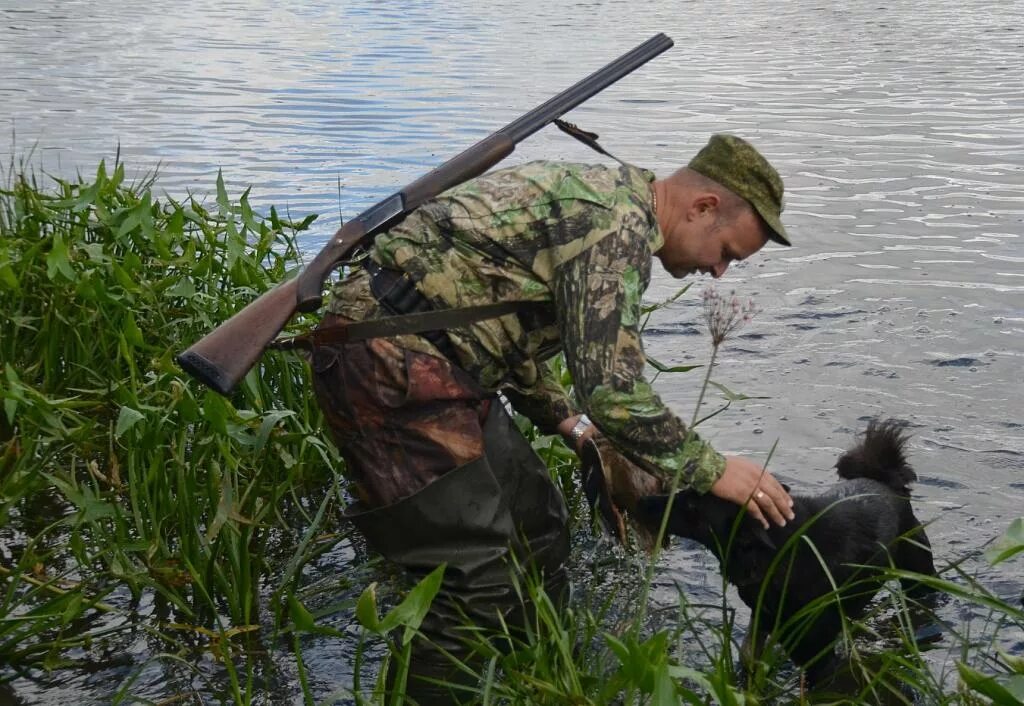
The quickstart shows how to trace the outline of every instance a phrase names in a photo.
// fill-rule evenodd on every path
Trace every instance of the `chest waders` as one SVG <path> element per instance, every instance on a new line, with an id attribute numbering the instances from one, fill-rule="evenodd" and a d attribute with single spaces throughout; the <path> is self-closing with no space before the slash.
<path id="1" fill-rule="evenodd" d="M 346 515 L 363 534 L 371 548 L 409 572 L 418 581 L 443 562 L 447 564 L 442 586 L 420 629 L 423 637 L 414 641 L 406 694 L 420 704 L 457 704 L 459 691 L 431 680 L 472 686 L 476 679 L 458 668 L 454 660 L 474 663 L 469 647 L 460 633 L 467 624 L 497 629 L 503 620 L 514 629 L 532 618 L 515 590 L 513 556 L 525 570 L 541 572 L 547 594 L 558 602 L 568 587 L 564 563 L 569 550 L 566 507 L 545 466 L 498 400 L 494 400 L 484 427 L 485 455 L 453 469 L 416 493 L 387 506 L 361 512 L 357 503 Z"/>
<path id="2" fill-rule="evenodd" d="M 318 401 L 352 475 L 374 504 L 353 503 L 346 514 L 376 552 L 406 570 L 416 582 L 442 564 L 446 564 L 442 585 L 413 643 L 405 694 L 419 704 L 450 704 L 471 696 L 476 677 L 458 666 L 458 662 L 479 668 L 465 626 L 519 629 L 532 619 L 516 587 L 526 573 L 542 576 L 547 594 L 557 603 L 568 590 L 565 564 L 569 551 L 566 505 L 544 462 L 534 451 L 496 395 L 482 389 L 465 371 L 451 363 L 452 353 L 443 358 L 401 349 L 375 334 L 339 340 L 311 337 L 313 380 Z M 401 316 L 430 310 L 408 278 L 380 268 L 367 286 L 383 311 Z M 447 335 L 440 331 L 429 340 L 445 353 Z M 324 335 L 341 328 L 328 317 L 321 329 Z M 465 447 L 482 450 L 466 454 Z M 399 669 L 390 670 L 391 681 Z"/>

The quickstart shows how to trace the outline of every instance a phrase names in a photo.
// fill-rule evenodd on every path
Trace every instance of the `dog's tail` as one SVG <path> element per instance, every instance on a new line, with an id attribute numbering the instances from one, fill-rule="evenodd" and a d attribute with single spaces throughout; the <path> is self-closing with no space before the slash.
<path id="1" fill-rule="evenodd" d="M 871 420 L 860 443 L 843 454 L 836 465 L 839 476 L 845 479 L 868 478 L 881 482 L 901 494 L 909 494 L 909 485 L 918 478 L 906 460 L 904 449 L 908 439 L 904 433 L 902 423 L 892 419 L 879 422 Z"/>

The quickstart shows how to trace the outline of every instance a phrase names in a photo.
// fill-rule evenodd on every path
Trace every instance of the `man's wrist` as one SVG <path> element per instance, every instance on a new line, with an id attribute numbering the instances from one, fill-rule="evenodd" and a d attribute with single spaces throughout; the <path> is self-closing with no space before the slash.
<path id="1" fill-rule="evenodd" d="M 584 438 L 586 438 L 592 427 L 592 421 L 583 413 L 578 419 L 569 432 L 569 436 L 574 446 L 578 447 Z"/>
<path id="2" fill-rule="evenodd" d="M 596 429 L 588 417 L 584 414 L 579 414 L 565 419 L 558 424 L 558 430 L 566 441 L 571 444 L 572 448 L 578 450 L 582 444 L 582 441 L 593 435 Z"/>

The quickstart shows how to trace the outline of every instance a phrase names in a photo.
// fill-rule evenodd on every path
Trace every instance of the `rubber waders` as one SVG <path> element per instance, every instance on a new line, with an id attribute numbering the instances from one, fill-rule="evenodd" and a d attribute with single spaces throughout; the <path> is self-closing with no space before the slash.
<path id="1" fill-rule="evenodd" d="M 364 535 L 371 548 L 408 571 L 417 581 L 442 563 L 447 563 L 443 584 L 421 628 L 424 637 L 414 641 L 406 695 L 418 704 L 451 704 L 472 696 L 476 676 L 458 668 L 452 658 L 472 665 L 475 659 L 464 637 L 467 624 L 491 628 L 499 626 L 499 615 L 512 627 L 522 627 L 531 617 L 514 589 L 512 550 L 523 570 L 543 573 L 547 595 L 560 602 L 567 592 L 567 576 L 564 564 L 570 550 L 564 499 L 549 477 L 549 470 L 517 428 L 499 399 L 495 399 L 484 427 L 485 455 L 449 472 L 416 493 L 387 506 L 360 513 L 356 505 L 348 517 Z M 461 691 L 435 681 L 465 686 Z"/>

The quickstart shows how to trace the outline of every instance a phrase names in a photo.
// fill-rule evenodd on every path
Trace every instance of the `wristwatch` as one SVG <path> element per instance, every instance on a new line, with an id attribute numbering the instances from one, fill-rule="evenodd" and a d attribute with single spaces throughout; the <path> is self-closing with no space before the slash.
<path id="1" fill-rule="evenodd" d="M 569 433 L 574 445 L 578 446 L 579 442 L 586 432 L 593 424 L 586 414 L 582 414 Z"/>

